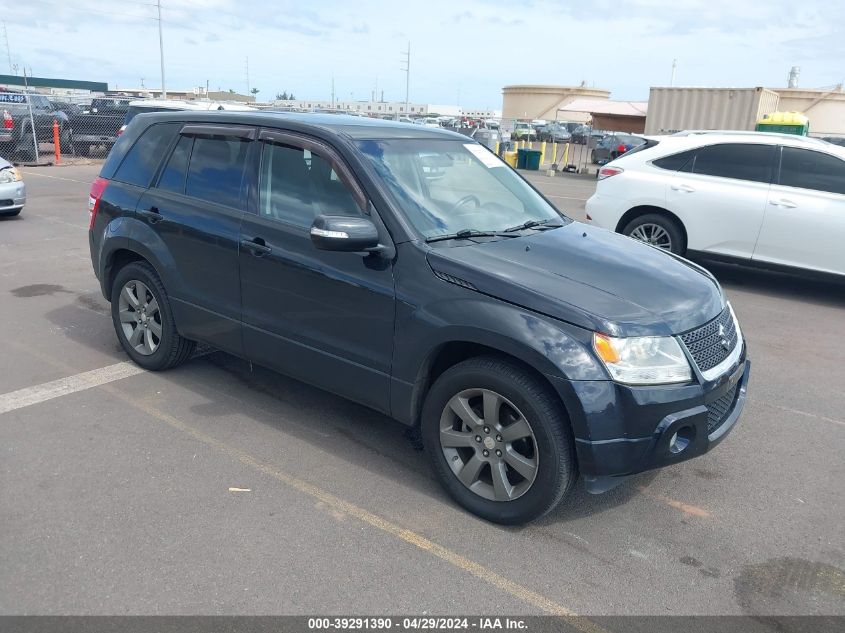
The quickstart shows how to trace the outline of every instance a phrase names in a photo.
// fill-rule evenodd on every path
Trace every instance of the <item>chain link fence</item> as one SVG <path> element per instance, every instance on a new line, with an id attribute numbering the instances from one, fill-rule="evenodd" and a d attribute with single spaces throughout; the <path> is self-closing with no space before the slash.
<path id="1" fill-rule="evenodd" d="M 104 158 L 116 141 L 124 122 L 130 100 L 106 97 L 100 98 L 61 97 L 57 98 L 41 94 L 22 92 L 0 92 L 0 111 L 3 121 L 0 131 L 0 157 L 14 163 L 33 164 L 86 162 L 90 159 Z"/>

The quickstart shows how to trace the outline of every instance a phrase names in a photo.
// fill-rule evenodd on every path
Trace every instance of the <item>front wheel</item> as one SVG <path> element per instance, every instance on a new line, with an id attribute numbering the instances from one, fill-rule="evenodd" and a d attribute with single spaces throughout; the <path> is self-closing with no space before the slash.
<path id="1" fill-rule="evenodd" d="M 121 269 L 115 277 L 111 294 L 111 310 L 114 327 L 121 345 L 134 362 L 148 370 L 164 370 L 178 365 L 187 360 L 194 348 L 194 342 L 185 339 L 177 332 L 167 294 L 158 276 L 151 266 L 144 262 L 133 262 Z"/>
<path id="2" fill-rule="evenodd" d="M 569 422 L 560 402 L 548 386 L 523 368 L 510 360 L 493 356 L 471 358 L 452 367 L 439 377 L 426 398 L 422 419 L 423 440 L 438 477 L 451 496 L 466 509 L 485 519 L 501 524 L 521 524 L 538 518 L 555 508 L 575 481 L 577 471 Z"/>
<path id="3" fill-rule="evenodd" d="M 661 249 L 680 255 L 684 254 L 686 247 L 683 233 L 677 222 L 660 214 L 651 213 L 642 215 L 629 222 L 622 230 L 623 234 Z"/>

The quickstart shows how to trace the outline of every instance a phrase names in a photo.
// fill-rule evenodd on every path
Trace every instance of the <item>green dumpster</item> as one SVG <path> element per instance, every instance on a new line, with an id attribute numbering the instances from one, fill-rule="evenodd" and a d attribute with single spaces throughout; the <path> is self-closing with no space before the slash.
<path id="1" fill-rule="evenodd" d="M 532 170 L 536 171 L 540 169 L 541 158 L 542 152 L 539 150 L 535 150 L 528 149 L 524 150 L 525 154 L 525 164 L 524 168 L 528 170 Z"/>
<path id="2" fill-rule="evenodd" d="M 517 169 L 526 169 L 526 162 L 527 154 L 530 150 L 523 149 L 519 148 L 521 149 L 517 149 L 517 163 L 516 165 Z"/>

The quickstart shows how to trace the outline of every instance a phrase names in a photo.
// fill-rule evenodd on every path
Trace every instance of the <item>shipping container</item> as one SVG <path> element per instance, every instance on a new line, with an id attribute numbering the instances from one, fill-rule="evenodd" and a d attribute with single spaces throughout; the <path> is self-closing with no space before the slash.
<path id="1" fill-rule="evenodd" d="M 645 129 L 645 134 L 661 134 L 672 133 L 683 130 L 754 130 L 757 121 L 764 115 L 778 110 L 779 94 L 763 87 L 747 88 L 710 88 L 652 87 L 650 93 Z"/>

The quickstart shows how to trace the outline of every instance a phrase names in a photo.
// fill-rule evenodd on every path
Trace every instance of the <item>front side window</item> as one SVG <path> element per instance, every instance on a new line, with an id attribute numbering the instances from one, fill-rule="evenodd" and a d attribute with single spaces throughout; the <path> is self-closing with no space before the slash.
<path id="1" fill-rule="evenodd" d="M 771 183 L 771 168 L 775 146 L 770 145 L 730 143 L 704 146 L 697 151 L 693 173 L 734 179 L 766 183 Z"/>
<path id="2" fill-rule="evenodd" d="M 262 157 L 259 196 L 259 211 L 262 216 L 278 220 L 301 227 L 310 227 L 317 215 L 359 216 L 361 212 L 349 187 L 339 176 L 327 158 L 309 150 L 282 144 L 268 142 L 264 144 Z"/>
<path id="3" fill-rule="evenodd" d="M 239 138 L 219 136 L 197 136 L 194 140 L 193 149 L 187 174 L 185 190 L 186 195 L 230 207 L 238 207 L 240 200 L 240 193 L 247 150 L 250 142 Z"/>
<path id="4" fill-rule="evenodd" d="M 115 173 L 114 179 L 126 183 L 144 187 L 148 187 L 167 147 L 173 138 L 180 123 L 162 123 L 150 126 L 141 135 L 134 144 Z"/>
<path id="5" fill-rule="evenodd" d="M 397 204 L 417 230 L 426 238 L 455 233 L 463 230 L 500 231 L 535 220 L 542 222 L 563 222 L 563 216 L 547 202 L 500 159 L 477 143 L 465 143 L 459 140 L 415 139 L 396 140 L 361 140 L 358 146 L 389 188 Z"/>
<path id="6" fill-rule="evenodd" d="M 782 154 L 779 184 L 787 186 L 841 194 L 845 194 L 845 161 L 831 155 L 815 151 L 790 147 L 783 147 Z"/>

